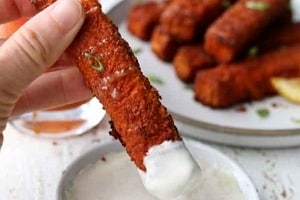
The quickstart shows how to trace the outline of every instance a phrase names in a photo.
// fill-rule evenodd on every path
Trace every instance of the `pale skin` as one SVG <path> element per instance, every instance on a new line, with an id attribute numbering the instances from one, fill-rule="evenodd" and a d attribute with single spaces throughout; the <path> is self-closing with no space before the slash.
<path id="1" fill-rule="evenodd" d="M 84 21 L 84 13 L 78 0 L 60 0 L 47 8 L 43 11 L 37 14 L 34 8 L 29 2 L 29 0 L 0 0 L 0 24 L 2 24 L 24 16 L 34 16 L 21 27 L 21 28 L 5 41 L 0 41 L 0 126 L 0 135 L 4 129 L 9 118 L 24 113 L 44 109 L 88 99 L 92 97 L 92 95 L 84 83 L 82 77 L 77 68 L 73 66 L 65 60 L 58 62 L 61 56 L 74 39 Z"/>

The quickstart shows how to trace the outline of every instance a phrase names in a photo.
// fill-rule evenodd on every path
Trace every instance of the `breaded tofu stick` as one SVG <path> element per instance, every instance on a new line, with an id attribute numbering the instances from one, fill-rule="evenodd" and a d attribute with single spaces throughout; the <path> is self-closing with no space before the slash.
<path id="1" fill-rule="evenodd" d="M 150 40 L 154 27 L 158 24 L 160 16 L 164 9 L 166 5 L 165 3 L 162 3 L 151 1 L 140 4 L 137 4 L 133 6 L 129 13 L 127 22 L 128 30 L 134 35 L 140 39 L 146 41 Z"/>
<path id="2" fill-rule="evenodd" d="M 83 75 L 86 83 L 96 97 L 100 100 L 113 122 L 116 129 L 121 136 L 132 159 L 140 169 L 146 170 L 142 160 L 151 146 L 161 143 L 166 140 L 181 140 L 176 128 L 171 117 L 159 101 L 160 97 L 156 89 L 153 88 L 147 78 L 142 75 L 138 62 L 129 46 L 127 42 L 122 39 L 116 26 L 102 13 L 100 5 L 94 0 L 81 0 L 83 6 L 86 12 L 86 19 L 81 31 L 69 48 L 67 52 L 79 68 Z M 36 3 L 44 5 L 41 0 Z"/>
<path id="3" fill-rule="evenodd" d="M 300 76 L 300 58 L 299 54 L 300 50 L 300 44 L 283 49 L 279 49 L 261 56 L 230 64 L 222 64 L 215 68 L 200 71 L 197 73 L 194 85 L 195 95 L 197 100 L 206 105 L 216 108 L 223 108 L 231 106 L 241 102 L 260 99 L 275 94 L 275 90 L 271 87 L 270 78 L 278 76 L 283 77 Z"/>
<path id="4" fill-rule="evenodd" d="M 239 0 L 231 7 L 209 27 L 205 35 L 204 47 L 206 51 L 214 57 L 218 62 L 223 63 L 231 61 L 247 47 L 256 38 L 257 38 L 268 25 L 277 18 L 285 13 L 287 9 L 289 1 L 285 0 Z"/>
<path id="5" fill-rule="evenodd" d="M 202 43 L 197 45 L 186 45 L 179 48 L 174 58 L 173 63 L 175 71 L 178 77 L 183 81 L 187 83 L 189 83 L 193 82 L 196 75 L 196 72 L 199 70 L 205 69 L 213 66 L 217 64 L 216 63 L 214 59 L 205 52 L 204 52 Z"/>
<path id="6" fill-rule="evenodd" d="M 195 39 L 197 33 L 202 31 L 216 18 L 221 14 L 224 9 L 223 4 L 223 0 L 173 0 L 166 8 L 162 14 L 160 20 L 160 24 L 166 27 L 166 28 L 175 40 L 181 43 L 189 42 Z"/>
<path id="7" fill-rule="evenodd" d="M 151 39 L 151 47 L 154 54 L 161 59 L 165 61 L 172 61 L 176 53 L 179 46 L 178 42 L 174 40 L 174 39 L 169 33 L 164 26 L 159 25 L 157 26 L 156 26 L 153 32 Z"/>
<path id="8" fill-rule="evenodd" d="M 193 82 L 197 71 L 210 67 L 217 65 L 213 58 L 206 53 L 203 49 L 202 45 L 186 45 L 179 48 L 173 60 L 174 68 L 178 77 L 183 81 L 188 83 Z M 293 24 L 289 23 L 284 25 L 274 26 L 266 32 L 265 32 L 257 43 L 246 52 L 247 56 L 255 56 L 263 54 L 279 48 L 285 48 L 294 44 L 300 44 L 300 23 Z"/>
<path id="9" fill-rule="evenodd" d="M 266 32 L 265 32 L 256 46 L 259 53 L 262 53 L 267 52 L 273 49 L 280 48 L 284 48 L 291 45 L 295 44 L 300 43 L 300 23 L 287 23 L 289 24 L 284 24 L 279 26 L 275 26 L 270 29 Z"/>
<path id="10" fill-rule="evenodd" d="M 144 184 L 147 189 L 155 196 L 162 199 L 171 199 L 181 194 L 191 186 L 200 169 L 185 146 L 179 134 L 172 118 L 160 101 L 160 97 L 156 89 L 151 86 L 149 80 L 142 74 L 139 64 L 127 42 L 121 38 L 117 28 L 107 16 L 103 13 L 97 0 L 80 0 L 85 12 L 85 21 L 79 33 L 67 51 L 73 61 L 80 70 L 87 85 L 95 96 L 100 100 L 112 120 L 114 132 L 125 147 L 129 155 L 138 168 Z M 46 0 L 36 0 L 31 2 L 39 9 L 50 3 Z M 179 160 L 181 165 L 176 165 Z"/>

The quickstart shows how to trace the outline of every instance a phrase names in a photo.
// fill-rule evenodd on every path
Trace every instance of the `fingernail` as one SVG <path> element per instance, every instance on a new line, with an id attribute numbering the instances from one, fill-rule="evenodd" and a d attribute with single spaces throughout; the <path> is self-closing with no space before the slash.
<path id="1" fill-rule="evenodd" d="M 83 13 L 81 5 L 78 0 L 58 0 L 53 9 L 51 13 L 51 14 L 53 18 L 57 23 L 63 31 L 67 31 L 71 30 L 80 19 Z"/>

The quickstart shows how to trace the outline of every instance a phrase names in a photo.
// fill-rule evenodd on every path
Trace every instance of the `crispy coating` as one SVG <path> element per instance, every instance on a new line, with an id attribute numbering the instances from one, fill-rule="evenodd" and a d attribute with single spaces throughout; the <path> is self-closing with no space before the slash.
<path id="1" fill-rule="evenodd" d="M 287 23 L 289 24 L 284 24 L 280 26 L 274 26 L 271 28 L 265 33 L 263 35 L 257 45 L 259 52 L 262 53 L 267 52 L 273 49 L 280 48 L 284 48 L 291 45 L 295 44 L 300 43 L 300 23 Z"/>
<path id="2" fill-rule="evenodd" d="M 179 79 L 180 79 L 185 82 L 189 83 L 193 82 L 196 75 L 196 72 L 199 70 L 205 69 L 213 66 L 217 64 L 216 63 L 214 59 L 203 50 L 203 45 L 201 44 L 198 44 L 194 45 L 186 45 L 179 48 L 174 58 L 173 63 L 175 71 Z"/>
<path id="3" fill-rule="evenodd" d="M 176 41 L 182 43 L 189 42 L 195 39 L 197 33 L 202 31 L 217 17 L 221 14 L 223 10 L 223 5 L 222 7 L 223 0 L 173 0 L 166 8 L 162 14 L 160 20 L 160 24 L 166 27 L 169 32 Z"/>
<path id="4" fill-rule="evenodd" d="M 257 100 L 275 94 L 275 90 L 271 87 L 270 78 L 278 76 L 283 77 L 300 76 L 300 58 L 299 54 L 300 50 L 300 44 L 283 49 L 279 49 L 263 55 L 264 56 L 249 59 L 235 63 L 229 64 L 223 64 L 215 68 L 201 71 L 197 73 L 194 86 L 196 99 L 206 105 L 216 108 L 221 108 L 228 107 L 241 102 L 252 100 Z"/>
<path id="5" fill-rule="evenodd" d="M 154 54 L 161 59 L 165 61 L 172 61 L 175 55 L 179 45 L 169 33 L 166 27 L 159 25 L 157 26 L 156 26 L 153 32 L 151 39 L 151 47 Z"/>
<path id="6" fill-rule="evenodd" d="M 155 2 L 150 1 L 145 3 L 139 4 L 134 5 L 130 11 L 127 22 L 128 30 L 134 35 L 142 40 L 148 41 L 151 37 L 154 27 L 158 24 L 160 16 L 164 9 L 166 5 L 167 4 Z"/>
<path id="7" fill-rule="evenodd" d="M 80 0 L 86 13 L 86 18 L 82 28 L 74 41 L 68 49 L 68 53 L 82 73 L 86 83 L 93 93 L 101 102 L 112 120 L 114 129 L 113 132 L 117 132 L 116 137 L 122 142 L 131 158 L 140 170 L 146 170 L 142 160 L 150 147 L 160 144 L 167 140 L 181 140 L 172 118 L 160 101 L 160 97 L 156 89 L 151 86 L 150 83 L 140 70 L 139 64 L 127 42 L 123 40 L 118 32 L 118 29 L 101 10 L 101 7 L 96 0 Z M 100 63 L 104 66 L 104 71 L 100 72 L 95 71 L 91 66 Z M 37 8 L 41 8 L 48 4 L 47 0 L 43 1 L 36 1 Z"/>
<path id="8" fill-rule="evenodd" d="M 225 63 L 231 61 L 247 47 L 271 22 L 286 12 L 288 5 L 288 0 L 239 0 L 230 8 L 209 27 L 205 35 L 205 39 L 204 46 L 206 51 L 213 56 L 214 56 L 217 61 L 221 63 Z"/>

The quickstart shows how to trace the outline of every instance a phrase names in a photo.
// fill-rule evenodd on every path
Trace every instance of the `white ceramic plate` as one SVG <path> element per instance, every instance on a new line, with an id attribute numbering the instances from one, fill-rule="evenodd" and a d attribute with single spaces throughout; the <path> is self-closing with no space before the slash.
<path id="1" fill-rule="evenodd" d="M 188 148 L 191 152 L 195 158 L 201 158 L 201 160 L 206 160 L 210 165 L 216 166 L 232 176 L 236 181 L 242 193 L 246 200 L 259 200 L 257 192 L 252 182 L 244 171 L 236 163 L 220 152 L 208 146 L 201 143 L 190 140 L 186 140 L 185 142 Z M 115 142 L 105 144 L 98 147 L 83 155 L 78 159 L 70 165 L 62 177 L 57 190 L 57 200 L 64 200 L 66 199 L 65 195 L 67 190 L 72 186 L 72 182 L 77 175 L 81 170 L 87 166 L 96 162 L 102 157 L 112 152 L 117 152 L 124 151 L 123 147 L 121 146 L 119 142 L 115 141 Z"/>
<path id="2" fill-rule="evenodd" d="M 235 107 L 217 110 L 203 105 L 195 101 L 193 91 L 185 84 L 178 79 L 173 69 L 172 64 L 161 61 L 152 53 L 149 43 L 141 41 L 129 33 L 126 26 L 126 19 L 129 8 L 133 0 L 126 0 L 121 3 L 112 10 L 109 14 L 116 24 L 119 24 L 119 29 L 124 39 L 128 41 L 133 50 L 139 49 L 139 53 L 136 55 L 139 61 L 142 70 L 146 76 L 158 79 L 162 83 L 152 82 L 162 96 L 162 100 L 177 122 L 178 127 L 183 134 L 196 138 L 201 139 L 235 145 L 258 147 L 277 147 L 300 145 L 300 106 L 288 102 L 282 98 L 277 96 L 254 102 L 241 104 Z M 257 112 L 261 109 L 267 109 L 270 113 L 268 117 L 262 118 Z M 240 112 L 241 105 L 246 111 Z"/>
<path id="3" fill-rule="evenodd" d="M 37 137 L 50 138 L 62 138 L 79 135 L 85 133 L 93 128 L 101 122 L 104 117 L 106 113 L 101 104 L 96 98 L 92 98 L 90 101 L 83 104 L 75 108 L 70 109 L 66 110 L 54 111 L 41 111 L 37 112 L 37 116 L 34 120 L 33 113 L 29 113 L 13 118 L 9 122 L 12 126 L 20 132 Z M 82 120 L 82 124 L 81 124 L 74 128 L 61 132 L 57 133 L 45 132 L 40 132 L 38 133 L 25 125 L 26 121 L 33 122 L 36 121 L 65 121 Z"/>

